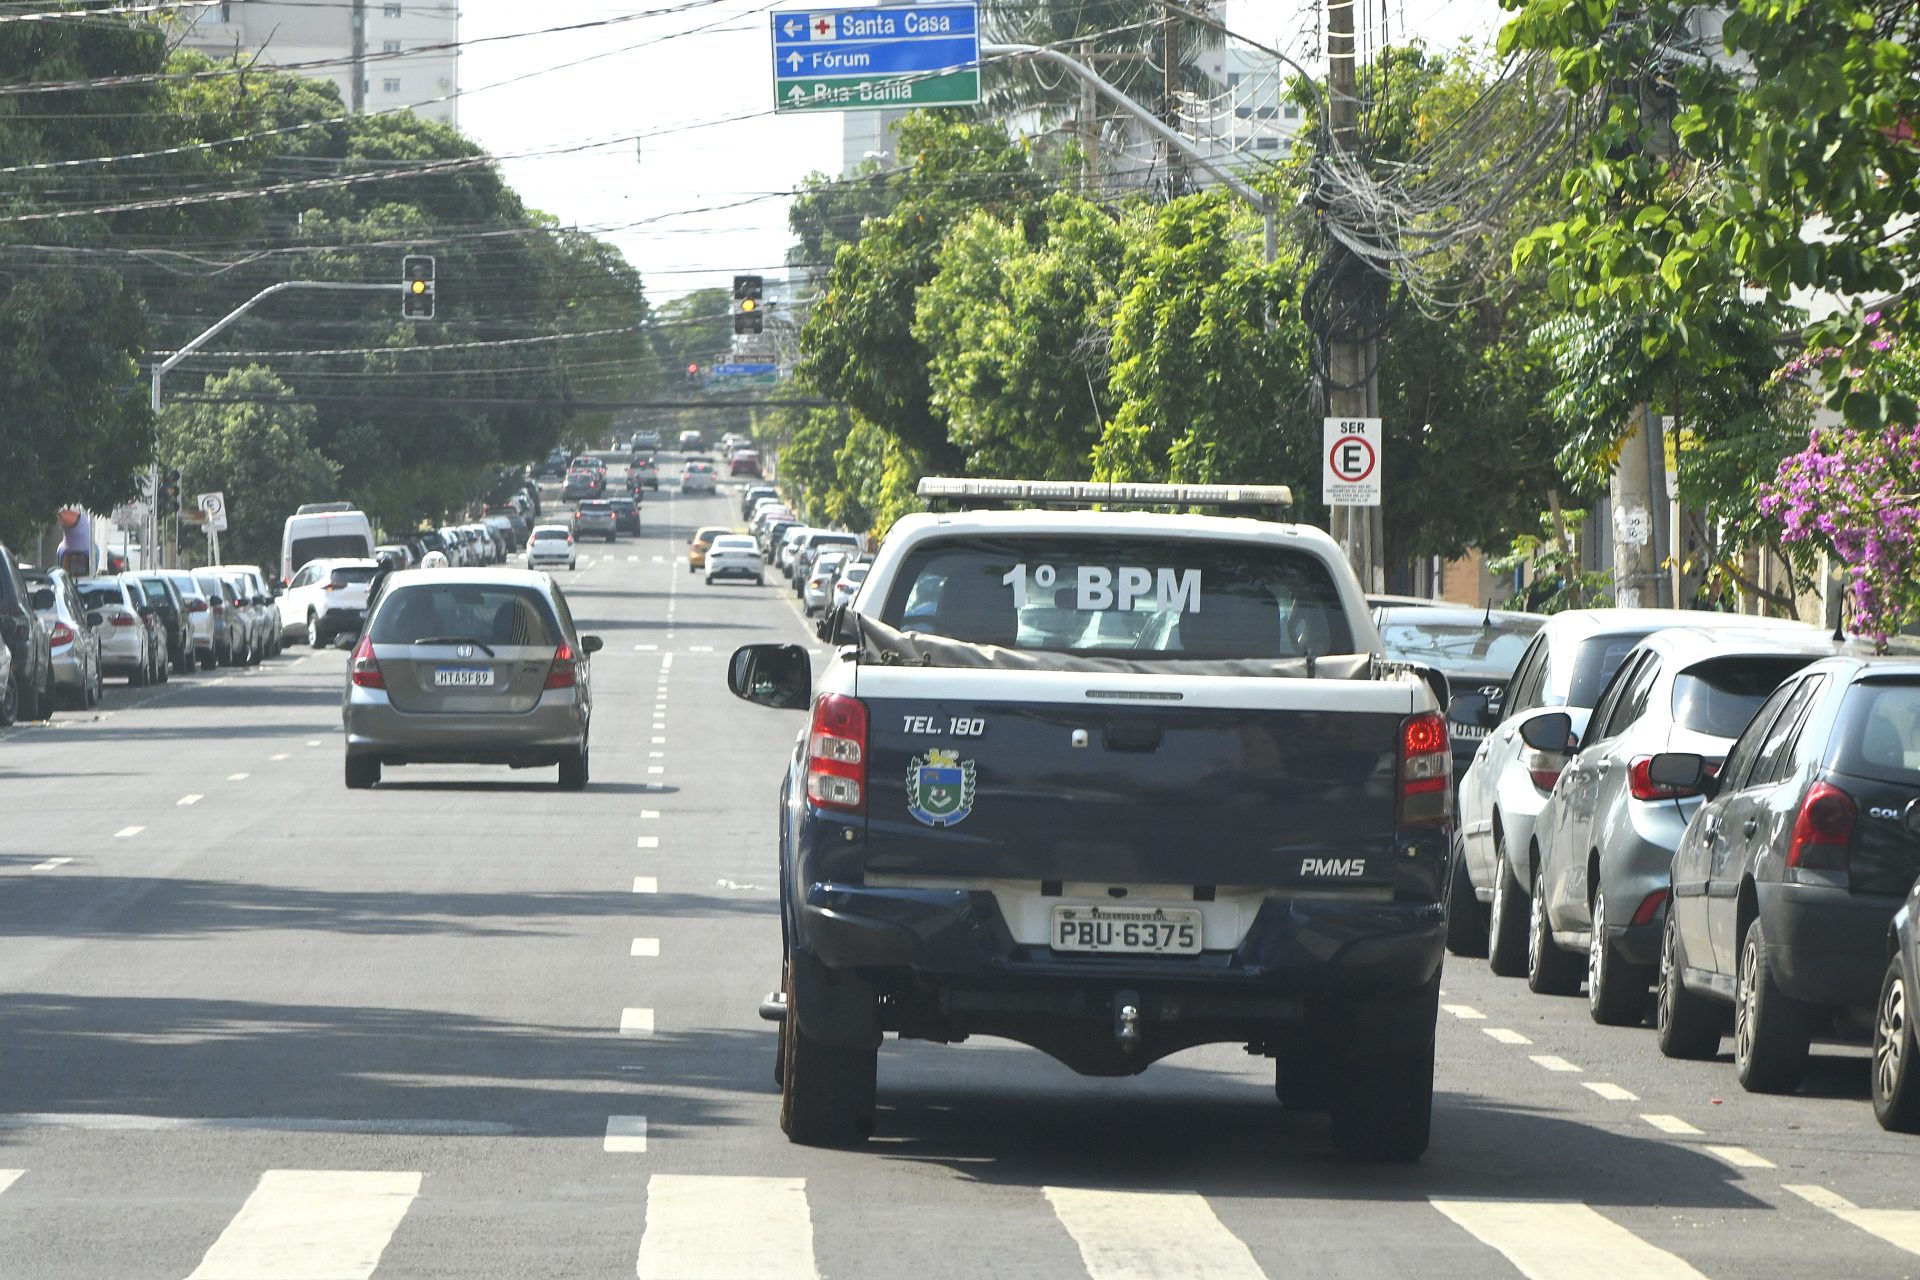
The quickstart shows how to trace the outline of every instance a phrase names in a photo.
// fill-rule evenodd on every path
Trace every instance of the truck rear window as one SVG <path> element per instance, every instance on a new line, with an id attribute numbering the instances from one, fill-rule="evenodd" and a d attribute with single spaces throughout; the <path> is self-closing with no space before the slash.
<path id="1" fill-rule="evenodd" d="M 923 543 L 905 558 L 883 607 L 880 620 L 902 630 L 1024 650 L 1151 655 L 1188 659 L 1266 659 L 1354 652 L 1353 639 L 1334 579 L 1324 564 L 1311 553 L 1287 547 L 1172 540 L 1037 535 L 1012 537 L 947 539 Z"/>

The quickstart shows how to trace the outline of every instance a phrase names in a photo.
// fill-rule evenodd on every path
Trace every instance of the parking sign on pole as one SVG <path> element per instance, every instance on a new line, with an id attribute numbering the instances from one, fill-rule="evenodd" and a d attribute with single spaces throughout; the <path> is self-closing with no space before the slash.
<path id="1" fill-rule="evenodd" d="M 1330 506 L 1374 507 L 1381 505 L 1381 420 L 1377 418 L 1344 418 L 1326 417 L 1323 429 L 1323 501 Z"/>

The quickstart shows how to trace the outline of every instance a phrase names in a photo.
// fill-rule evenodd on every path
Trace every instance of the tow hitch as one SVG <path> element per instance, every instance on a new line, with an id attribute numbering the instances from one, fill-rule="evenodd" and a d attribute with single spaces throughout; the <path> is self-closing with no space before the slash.
<path id="1" fill-rule="evenodd" d="M 1140 998 L 1136 992 L 1125 990 L 1116 993 L 1113 1000 L 1115 1038 L 1125 1051 L 1132 1051 L 1140 1042 L 1139 1011 Z"/>

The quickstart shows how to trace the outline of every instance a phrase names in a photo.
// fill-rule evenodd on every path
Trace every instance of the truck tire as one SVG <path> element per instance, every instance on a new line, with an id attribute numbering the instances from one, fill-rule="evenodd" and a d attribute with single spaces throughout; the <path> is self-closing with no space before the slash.
<path id="1" fill-rule="evenodd" d="M 1766 943 L 1761 922 L 1757 915 L 1747 927 L 1741 951 L 1735 1003 L 1734 1056 L 1736 1076 L 1748 1092 L 1783 1093 L 1794 1091 L 1804 1078 L 1810 1046 L 1809 1009 L 1780 990 L 1765 960 Z"/>
<path id="2" fill-rule="evenodd" d="M 786 1016 L 783 1027 L 784 1059 L 781 1071 L 782 1098 L 779 1124 L 792 1143 L 811 1146 L 848 1146 L 863 1143 L 873 1132 L 877 1077 L 877 1042 L 854 1045 L 826 1044 L 809 1035 L 802 1027 L 799 1010 L 803 1001 L 809 1006 L 839 997 L 831 977 L 823 967 L 806 955 L 790 955 L 786 969 Z"/>
<path id="3" fill-rule="evenodd" d="M 1335 1148 L 1353 1159 L 1402 1162 L 1416 1160 L 1429 1146 L 1435 1057 L 1435 1026 L 1439 980 L 1437 975 L 1426 986 L 1403 996 L 1383 997 L 1358 1011 L 1348 1057 L 1330 1083 L 1329 1100 L 1331 1135 Z"/>
<path id="4" fill-rule="evenodd" d="M 1563 951 L 1553 942 L 1545 903 L 1545 876 L 1536 868 L 1529 906 L 1527 964 L 1527 985 L 1534 993 L 1552 995 L 1571 995 L 1579 990 L 1582 972 L 1579 956 Z"/>
<path id="5" fill-rule="evenodd" d="M 1644 1022 L 1652 974 L 1644 967 L 1621 960 L 1608 940 L 1605 892 L 1597 892 L 1594 899 L 1587 971 L 1589 1017 L 1598 1024 L 1616 1026 L 1638 1026 Z"/>
<path id="6" fill-rule="evenodd" d="M 1508 864 L 1502 842 L 1496 839 L 1493 898 L 1489 923 L 1488 960 L 1490 970 L 1498 976 L 1517 977 L 1526 974 L 1526 936 L 1527 908 L 1519 887 Z"/>
<path id="7" fill-rule="evenodd" d="M 1450 953 L 1464 957 L 1485 957 L 1488 952 L 1489 923 L 1486 912 L 1477 900 L 1466 866 L 1463 840 L 1456 831 L 1449 884 L 1446 947 Z"/>
<path id="8" fill-rule="evenodd" d="M 1656 1040 L 1663 1057 L 1685 1060 L 1705 1060 L 1718 1056 L 1725 1020 L 1723 1007 L 1685 988 L 1682 975 L 1686 962 L 1677 922 L 1670 904 L 1663 935 L 1656 996 Z"/>

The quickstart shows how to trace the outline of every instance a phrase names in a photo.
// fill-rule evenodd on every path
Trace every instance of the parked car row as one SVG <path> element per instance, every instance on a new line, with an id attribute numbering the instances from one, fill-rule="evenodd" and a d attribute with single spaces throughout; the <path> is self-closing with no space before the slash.
<path id="1" fill-rule="evenodd" d="M 1812 1043 L 1828 1038 L 1870 1040 L 1874 1112 L 1886 1127 L 1920 1131 L 1920 1087 L 1906 997 L 1917 972 L 1914 934 L 1920 877 L 1920 659 L 1866 654 L 1821 629 L 1790 622 L 1671 610 L 1582 610 L 1547 619 L 1497 698 L 1474 688 L 1455 693 L 1448 718 L 1485 729 L 1462 784 L 1449 909 L 1449 949 L 1487 957 L 1494 973 L 1522 977 L 1539 994 L 1586 994 L 1589 1015 L 1604 1025 L 1654 1024 L 1659 1051 L 1672 1058 L 1712 1058 L 1731 1036 L 1735 1077 L 1749 1091 L 1792 1091 L 1805 1079 Z"/>

